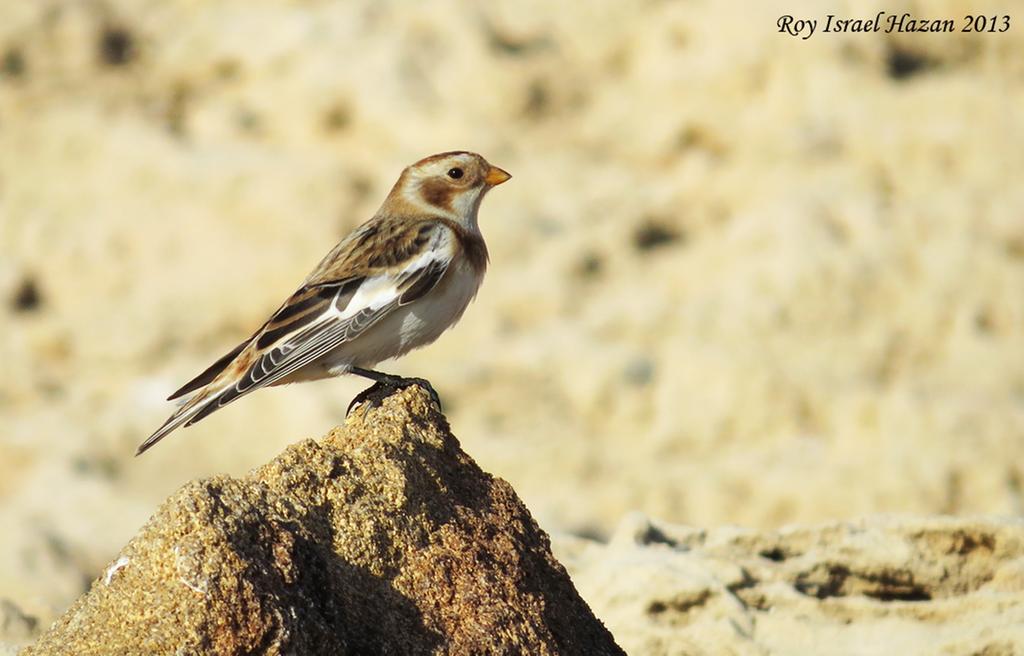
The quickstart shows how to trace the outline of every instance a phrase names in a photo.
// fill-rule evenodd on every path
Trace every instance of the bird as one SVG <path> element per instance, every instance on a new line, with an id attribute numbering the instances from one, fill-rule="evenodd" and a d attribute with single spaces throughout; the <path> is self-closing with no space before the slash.
<path id="1" fill-rule="evenodd" d="M 353 399 L 349 411 L 359 403 L 412 384 L 424 386 L 440 408 L 436 393 L 425 379 L 402 377 L 374 370 L 377 364 L 433 342 L 459 320 L 478 291 L 490 260 L 477 215 L 483 198 L 493 188 L 509 180 L 511 175 L 474 152 L 452 151 L 428 156 L 405 168 L 376 213 L 339 242 L 258 330 L 167 398 L 180 404 L 173 414 L 136 449 L 139 456 L 178 427 L 193 425 L 224 406 L 260 388 L 352 374 L 372 380 L 375 384 Z"/>

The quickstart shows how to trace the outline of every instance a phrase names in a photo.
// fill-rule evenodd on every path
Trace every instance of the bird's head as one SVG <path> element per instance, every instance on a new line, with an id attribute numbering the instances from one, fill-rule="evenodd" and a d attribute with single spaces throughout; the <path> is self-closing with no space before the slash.
<path id="1" fill-rule="evenodd" d="M 468 227 L 475 228 L 477 211 L 484 195 L 492 188 L 507 181 L 512 176 L 503 170 L 490 164 L 481 156 L 475 153 L 462 151 L 453 151 L 430 156 L 420 160 L 405 169 L 389 196 L 389 201 L 408 203 L 426 212 L 446 216 Z"/>

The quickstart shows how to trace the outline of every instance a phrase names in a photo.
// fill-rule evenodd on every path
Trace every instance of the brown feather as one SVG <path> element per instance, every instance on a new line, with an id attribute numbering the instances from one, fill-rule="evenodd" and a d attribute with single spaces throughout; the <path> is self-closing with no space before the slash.
<path id="1" fill-rule="evenodd" d="M 375 218 L 364 224 L 323 259 L 306 280 L 306 285 L 321 284 L 342 278 L 359 277 L 368 277 L 398 265 L 419 254 L 427 242 L 430 232 L 440 219 L 429 216 L 410 217 L 390 214 L 378 214 Z"/>
<path id="2" fill-rule="evenodd" d="M 445 178 L 443 178 L 425 180 L 419 187 L 419 193 L 425 202 L 432 206 L 448 211 L 452 211 L 452 198 L 463 190 L 453 187 Z"/>
<path id="3" fill-rule="evenodd" d="M 477 233 L 466 229 L 458 223 L 449 219 L 438 219 L 450 228 L 454 233 L 462 250 L 475 271 L 481 275 L 486 271 L 489 260 L 489 254 L 483 237 Z"/>
<path id="4" fill-rule="evenodd" d="M 174 400 L 193 392 L 205 386 L 211 382 L 223 371 L 227 368 L 252 340 L 255 334 L 242 342 L 229 352 L 220 358 L 206 369 L 169 396 L 167 400 Z"/>

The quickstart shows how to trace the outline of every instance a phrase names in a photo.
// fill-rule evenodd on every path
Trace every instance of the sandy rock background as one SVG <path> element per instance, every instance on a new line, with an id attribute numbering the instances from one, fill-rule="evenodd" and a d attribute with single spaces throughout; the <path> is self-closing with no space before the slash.
<path id="1" fill-rule="evenodd" d="M 168 494 L 190 479 L 217 472 L 243 473 L 301 438 L 319 435 L 338 422 L 362 381 L 339 381 L 266 391 L 176 435 L 137 461 L 133 449 L 171 410 L 162 398 L 257 326 L 340 236 L 371 215 L 403 166 L 429 153 L 455 148 L 476 149 L 515 177 L 488 197 L 481 214 L 493 261 L 479 299 L 452 333 L 389 369 L 429 377 L 440 391 L 456 436 L 484 469 L 509 480 L 546 529 L 603 538 L 633 509 L 677 524 L 765 528 L 883 513 L 1018 514 L 1024 485 L 1024 158 L 1024 21 L 1004 34 L 939 35 L 819 34 L 805 41 L 776 33 L 778 15 L 872 14 L 881 8 L 943 18 L 1006 11 L 995 2 L 798 3 L 626 2 L 555 6 L 541 2 L 464 3 L 0 0 L 0 528 L 0 597 L 17 605 L 2 616 L 31 634 L 21 611 L 45 624 L 74 599 Z"/>
<path id="2" fill-rule="evenodd" d="M 855 521 L 795 526 L 776 531 L 756 531 L 737 527 L 691 528 L 667 525 L 635 513 L 626 516 L 604 545 L 577 537 L 556 541 L 556 556 L 565 563 L 577 587 L 629 654 L 746 655 L 774 654 L 852 656 L 872 654 L 1009 656 L 1021 653 L 1024 636 L 1024 524 L 964 518 L 923 518 L 880 516 Z"/>

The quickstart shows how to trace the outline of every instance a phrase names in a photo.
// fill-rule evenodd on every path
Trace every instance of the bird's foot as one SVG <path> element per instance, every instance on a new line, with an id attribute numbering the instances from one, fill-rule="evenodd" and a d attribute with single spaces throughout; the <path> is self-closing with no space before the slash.
<path id="1" fill-rule="evenodd" d="M 379 407 L 385 398 L 398 391 L 414 385 L 418 386 L 428 393 L 432 401 L 436 405 L 438 412 L 442 410 L 440 399 L 436 391 L 428 380 L 421 378 L 411 378 L 389 375 L 384 375 L 372 385 L 355 396 L 350 403 L 346 412 L 346 416 L 351 413 L 354 408 L 365 402 L 369 403 L 371 408 Z"/>

